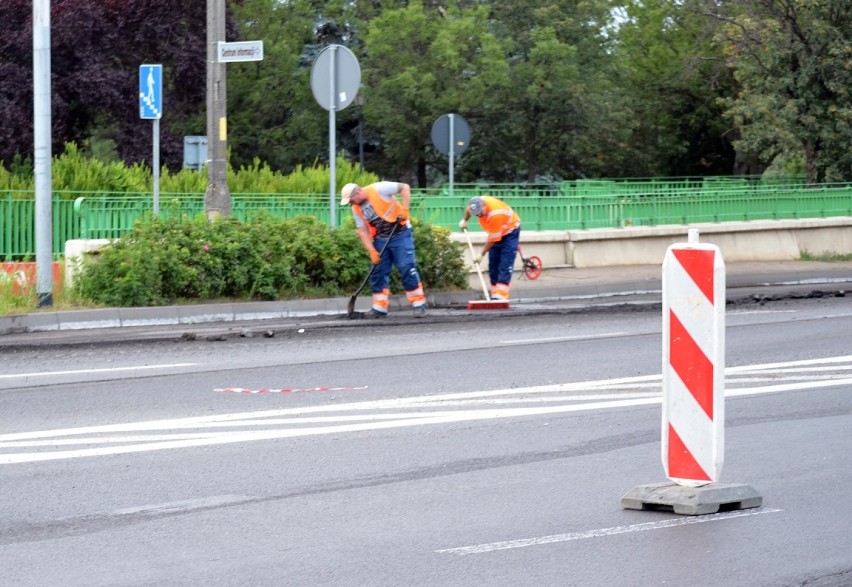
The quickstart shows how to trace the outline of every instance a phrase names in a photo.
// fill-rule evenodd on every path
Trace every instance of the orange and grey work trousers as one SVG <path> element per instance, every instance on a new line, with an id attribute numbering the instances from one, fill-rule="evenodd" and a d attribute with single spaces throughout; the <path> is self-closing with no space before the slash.
<path id="1" fill-rule="evenodd" d="M 374 312 L 387 313 L 388 311 L 390 273 L 393 266 L 397 267 L 409 302 L 415 307 L 426 305 L 426 299 L 416 264 L 413 236 L 410 227 L 406 226 L 392 236 L 389 243 L 383 238 L 374 238 L 373 244 L 377 251 L 383 251 L 381 260 L 371 276 L 370 281 L 373 297 L 373 303 L 372 308 Z"/>

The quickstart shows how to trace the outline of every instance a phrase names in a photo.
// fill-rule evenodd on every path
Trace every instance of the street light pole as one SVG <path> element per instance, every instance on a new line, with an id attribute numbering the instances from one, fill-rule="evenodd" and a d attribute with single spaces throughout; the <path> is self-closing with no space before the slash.
<path id="1" fill-rule="evenodd" d="M 226 107 L 227 102 L 226 85 L 226 65 L 218 61 L 218 44 L 225 41 L 225 0 L 207 0 L 207 116 L 208 162 L 208 184 L 205 196 L 205 211 L 208 219 L 231 215 L 231 201 L 227 181 L 227 130 Z"/>
<path id="2" fill-rule="evenodd" d="M 53 268 L 52 241 L 52 195 L 51 162 L 52 157 L 51 142 L 51 57 L 50 34 L 50 0 L 33 0 L 33 40 L 34 154 L 36 262 L 37 304 L 39 308 L 52 306 Z"/>

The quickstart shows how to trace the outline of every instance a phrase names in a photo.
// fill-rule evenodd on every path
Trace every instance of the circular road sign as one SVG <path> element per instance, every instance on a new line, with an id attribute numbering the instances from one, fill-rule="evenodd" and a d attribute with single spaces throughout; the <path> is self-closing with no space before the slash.
<path id="1" fill-rule="evenodd" d="M 311 73 L 311 87 L 314 98 L 325 110 L 342 110 L 352 103 L 357 95 L 360 86 L 361 72 L 357 58 L 347 47 L 340 45 L 329 45 L 320 52 L 313 63 Z"/>
<path id="2" fill-rule="evenodd" d="M 450 131 L 452 126 L 453 144 L 453 154 L 462 154 L 469 146 L 471 135 L 471 130 L 469 125 L 465 119 L 460 115 L 456 114 L 445 114 L 435 121 L 432 127 L 431 136 L 433 144 L 438 151 L 445 155 L 450 155 Z"/>

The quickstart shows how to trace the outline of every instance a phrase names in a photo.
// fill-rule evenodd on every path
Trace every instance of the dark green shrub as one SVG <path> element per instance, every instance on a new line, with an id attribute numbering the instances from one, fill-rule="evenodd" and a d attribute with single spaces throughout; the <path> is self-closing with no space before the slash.
<path id="1" fill-rule="evenodd" d="M 425 290 L 428 296 L 430 291 L 441 290 L 447 291 L 451 290 L 464 289 L 468 288 L 468 273 L 464 266 L 460 244 L 450 241 L 451 230 L 424 223 L 416 219 L 411 219 L 418 269 Z M 391 274 L 390 287 L 392 293 L 398 294 L 404 292 L 399 274 L 395 269 Z"/>
<path id="2" fill-rule="evenodd" d="M 140 219 L 128 234 L 100 251 L 96 261 L 85 266 L 75 278 L 74 294 L 83 300 L 110 306 L 148 306 L 169 304 L 181 300 L 208 300 L 220 298 L 265 300 L 349 295 L 360 283 L 370 266 L 369 258 L 356 234 L 352 220 L 347 218 L 343 228 L 335 230 L 311 217 L 304 216 L 288 220 L 261 215 L 244 222 L 229 217 L 209 221 L 202 215 L 195 218 L 162 218 L 149 214 Z M 449 240 L 449 230 L 415 222 L 415 240 L 421 277 L 427 290 L 465 288 L 468 278 L 457 245 Z M 394 293 L 402 292 L 398 274 L 394 271 L 391 281 Z"/>

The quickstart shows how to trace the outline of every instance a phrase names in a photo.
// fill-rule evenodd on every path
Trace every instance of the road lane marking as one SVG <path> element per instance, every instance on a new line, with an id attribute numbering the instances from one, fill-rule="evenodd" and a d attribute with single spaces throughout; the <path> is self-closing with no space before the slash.
<path id="1" fill-rule="evenodd" d="M 832 364 L 837 363 L 847 363 L 852 361 L 852 355 L 844 355 L 846 356 L 829 357 L 825 358 L 801 360 L 795 361 L 766 363 L 762 364 L 732 367 L 727 367 L 725 372 L 736 372 L 758 370 L 774 369 L 790 367 L 796 367 L 808 365 Z"/>
<path id="2" fill-rule="evenodd" d="M 796 313 L 800 311 L 796 310 L 734 310 L 730 311 L 729 309 L 728 313 L 732 315 L 742 316 L 745 315 L 760 315 L 769 314 L 792 313 Z"/>
<path id="3" fill-rule="evenodd" d="M 201 498 L 183 500 L 118 509 L 108 513 L 109 516 L 161 515 L 161 514 L 184 513 L 197 510 L 213 508 L 233 504 L 247 503 L 256 499 L 249 496 L 241 495 L 226 494 Z"/>
<path id="4" fill-rule="evenodd" d="M 533 538 L 497 542 L 437 550 L 435 553 L 461 555 L 481 554 L 495 551 L 535 546 L 579 540 L 625 534 L 636 532 L 663 529 L 667 528 L 746 517 L 784 511 L 779 509 L 760 508 L 753 510 L 741 510 L 716 514 L 709 514 L 691 517 L 671 519 L 661 521 L 614 527 L 587 531 L 544 536 Z"/>
<path id="5" fill-rule="evenodd" d="M 544 337 L 532 339 L 515 339 L 500 341 L 503 344 L 529 344 L 555 342 L 593 340 L 603 338 L 610 338 L 629 335 L 631 333 L 625 332 L 616 332 L 612 333 L 581 335 L 570 336 L 552 337 L 546 338 Z"/>
<path id="6" fill-rule="evenodd" d="M 267 440 L 479 421 L 559 415 L 584 411 L 659 405 L 662 394 L 641 391 L 660 388 L 661 374 L 528 387 L 454 393 L 248 412 L 37 431 L 0 434 L 0 465 L 206 446 Z M 727 370 L 732 381 L 742 382 L 743 387 L 728 388 L 725 395 L 732 397 L 789 391 L 806 391 L 852 384 L 852 378 L 842 363 L 852 363 L 852 356 L 736 367 Z M 834 378 L 814 377 L 810 370 L 834 364 L 837 372 Z M 73 450 L 50 450 L 61 446 L 83 446 Z M 19 452 L 27 447 L 36 448 L 35 452 Z M 782 370 L 783 376 L 771 377 Z"/>
<path id="7" fill-rule="evenodd" d="M 125 367 L 105 368 L 44 372 L 7 374 L 0 375 L 0 379 L 20 378 L 54 376 L 85 374 L 108 373 L 143 370 L 177 368 L 188 367 L 199 365 L 196 363 L 180 363 L 176 364 L 169 364 Z"/>

